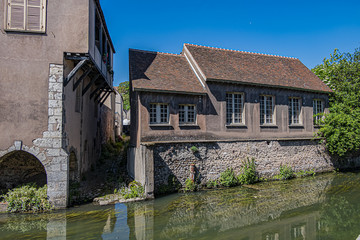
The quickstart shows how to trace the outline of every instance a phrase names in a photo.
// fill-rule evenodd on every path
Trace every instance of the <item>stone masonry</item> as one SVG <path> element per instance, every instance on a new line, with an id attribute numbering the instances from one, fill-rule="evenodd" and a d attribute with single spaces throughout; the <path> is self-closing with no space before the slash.
<path id="1" fill-rule="evenodd" d="M 48 109 L 48 129 L 43 134 L 42 138 L 40 138 L 33 140 L 33 146 L 27 146 L 23 145 L 21 140 L 15 141 L 13 146 L 4 151 L 0 151 L 0 157 L 13 151 L 20 150 L 27 152 L 35 156 L 43 165 L 47 175 L 48 195 L 52 203 L 58 208 L 64 208 L 67 206 L 68 196 L 68 153 L 65 151 L 66 145 L 63 128 L 63 113 L 63 65 L 50 64 L 49 72 Z"/>
<path id="2" fill-rule="evenodd" d="M 247 158 L 255 158 L 256 169 L 258 176 L 268 178 L 278 174 L 281 165 L 289 165 L 296 172 L 303 170 L 308 171 L 312 170 L 316 172 L 327 172 L 339 167 L 339 160 L 330 157 L 326 150 L 324 145 L 309 139 L 307 140 L 292 140 L 252 141 L 216 142 L 174 143 L 158 143 L 150 145 L 141 145 L 148 150 L 146 156 L 154 157 L 145 161 L 154 163 L 154 189 L 156 193 L 160 186 L 167 185 L 169 176 L 175 176 L 178 181 L 184 186 L 185 181 L 190 175 L 190 168 L 191 164 L 195 164 L 198 178 L 203 185 L 210 180 L 214 180 L 220 177 L 220 173 L 231 167 L 237 175 L 240 172 L 243 161 Z M 353 158 L 352 167 L 360 164 L 359 159 Z M 190 148 L 193 146 L 197 147 L 198 151 L 193 153 Z M 340 163 L 344 166 L 347 164 Z"/>

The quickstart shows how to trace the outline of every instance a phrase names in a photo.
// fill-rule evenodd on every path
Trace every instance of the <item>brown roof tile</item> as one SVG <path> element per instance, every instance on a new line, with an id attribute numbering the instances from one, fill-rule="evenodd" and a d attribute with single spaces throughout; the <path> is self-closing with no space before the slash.
<path id="1" fill-rule="evenodd" d="M 186 59 L 183 55 L 171 54 L 129 49 L 129 54 L 130 78 L 134 90 L 161 91 L 191 93 L 199 93 L 203 94 L 206 92 L 200 83 L 195 74 L 192 70 Z"/>
<path id="2" fill-rule="evenodd" d="M 189 51 L 201 70 L 204 74 L 207 80 L 229 81 L 260 85 L 266 85 L 289 88 L 296 89 L 300 89 L 312 91 L 331 92 L 331 89 L 324 83 L 304 65 L 298 59 L 294 58 L 246 52 L 201 46 L 189 44 L 184 44 L 184 48 L 186 47 Z"/>

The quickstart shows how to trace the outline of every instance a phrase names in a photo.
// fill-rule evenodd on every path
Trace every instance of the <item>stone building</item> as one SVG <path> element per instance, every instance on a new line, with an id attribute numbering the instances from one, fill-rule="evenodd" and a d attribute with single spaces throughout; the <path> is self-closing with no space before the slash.
<path id="1" fill-rule="evenodd" d="M 325 171 L 332 168 L 327 155 L 322 155 L 324 150 L 323 146 L 312 140 L 317 128 L 315 114 L 328 111 L 328 95 L 332 90 L 325 84 L 296 58 L 238 51 L 188 44 L 184 44 L 182 54 L 172 54 L 131 49 L 129 53 L 131 102 L 131 148 L 129 152 L 128 169 L 132 176 L 147 186 L 147 191 L 150 195 L 159 190 L 160 186 L 167 185 L 170 177 L 183 184 L 188 176 L 191 164 L 195 164 L 198 172 L 200 181 L 204 182 L 219 177 L 220 172 L 230 167 L 239 172 L 242 160 L 248 157 L 256 159 L 257 169 L 260 175 L 273 175 L 283 163 L 290 165 L 296 170 L 305 169 L 319 171 Z M 192 146 L 196 146 L 197 152 L 190 151 Z"/>
<path id="2" fill-rule="evenodd" d="M 58 207 L 66 207 L 68 202 L 69 180 L 79 180 L 81 176 L 95 166 L 100 150 L 101 143 L 114 136 L 114 118 L 113 73 L 112 69 L 114 49 L 100 5 L 99 0 L 67 0 L 57 1 L 35 0 L 5 0 L 0 3 L 0 12 L 4 14 L 0 19 L 0 131 L 0 189 L 5 190 L 26 182 L 47 183 L 50 200 Z"/>

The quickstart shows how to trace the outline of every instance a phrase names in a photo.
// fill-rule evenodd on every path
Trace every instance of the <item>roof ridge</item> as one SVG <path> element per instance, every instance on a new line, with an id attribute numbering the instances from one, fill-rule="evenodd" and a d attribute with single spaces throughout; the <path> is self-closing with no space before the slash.
<path id="1" fill-rule="evenodd" d="M 257 55 L 273 57 L 283 58 L 292 59 L 298 60 L 298 58 L 294 57 L 284 56 L 269 54 L 253 52 L 237 50 L 222 48 L 208 46 L 193 44 L 188 43 L 184 43 L 184 45 L 188 45 L 193 46 L 206 48 L 218 50 L 222 50 L 226 51 L 235 52 L 243 53 Z"/>
<path id="2" fill-rule="evenodd" d="M 181 54 L 169 53 L 165 52 L 161 52 L 153 51 L 145 50 L 137 49 L 129 48 L 129 50 L 134 51 L 140 52 L 144 52 L 158 54 L 168 55 L 175 56 L 182 56 Z"/>

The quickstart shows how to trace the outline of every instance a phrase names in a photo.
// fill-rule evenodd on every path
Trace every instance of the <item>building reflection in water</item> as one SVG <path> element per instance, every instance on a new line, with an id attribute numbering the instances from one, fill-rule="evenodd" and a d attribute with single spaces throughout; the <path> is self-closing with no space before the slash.
<path id="1" fill-rule="evenodd" d="M 359 235 L 360 223 L 360 174 L 358 179 L 351 175 L 346 179 L 334 180 L 334 175 L 322 175 L 315 178 L 306 178 L 293 181 L 255 184 L 251 188 L 243 187 L 186 194 L 176 194 L 149 201 L 135 203 L 119 204 L 104 207 L 89 205 L 49 214 L 29 215 L 0 215 L 0 233 L 1 239 L 28 239 L 29 237 L 43 239 L 106 239 L 134 239 L 138 240 L 157 239 L 214 239 L 267 240 L 312 239 L 316 240 L 329 239 L 355 239 Z"/>

